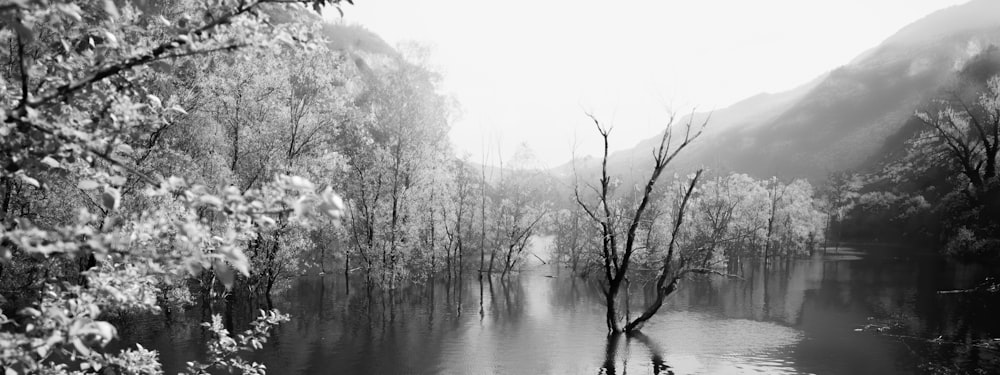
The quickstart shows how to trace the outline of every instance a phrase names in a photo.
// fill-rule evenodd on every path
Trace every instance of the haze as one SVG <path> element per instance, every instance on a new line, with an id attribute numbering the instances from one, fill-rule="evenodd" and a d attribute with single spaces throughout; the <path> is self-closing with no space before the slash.
<path id="1" fill-rule="evenodd" d="M 958 0 L 867 0 L 833 1 L 769 0 L 752 2 L 725 0 L 645 2 L 552 1 L 524 3 L 446 0 L 441 1 L 388 0 L 364 2 L 364 6 L 346 7 L 344 22 L 361 24 L 395 44 L 414 41 L 430 47 L 429 63 L 444 76 L 443 89 L 461 105 L 450 134 L 456 149 L 478 162 L 486 151 L 489 165 L 496 163 L 498 145 L 505 160 L 524 142 L 536 154 L 542 166 L 555 166 L 569 161 L 575 149 L 577 157 L 599 153 L 598 138 L 583 112 L 590 111 L 605 121 L 613 121 L 615 128 L 611 149 L 625 149 L 659 132 L 671 112 L 718 109 L 761 92 L 780 92 L 800 85 L 847 62 L 909 23 L 939 9 L 965 2 Z"/>

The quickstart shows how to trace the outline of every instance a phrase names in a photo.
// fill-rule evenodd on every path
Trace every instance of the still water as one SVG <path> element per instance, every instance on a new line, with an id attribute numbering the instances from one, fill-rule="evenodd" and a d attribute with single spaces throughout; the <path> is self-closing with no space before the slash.
<path id="1" fill-rule="evenodd" d="M 742 279 L 707 278 L 687 281 L 637 337 L 607 337 L 600 293 L 592 283 L 555 268 L 537 267 L 505 280 L 465 278 L 461 282 L 441 280 L 385 292 L 356 279 L 346 282 L 342 275 L 304 277 L 273 300 L 274 305 L 294 318 L 280 327 L 265 348 L 251 358 L 264 363 L 272 374 L 709 374 L 786 373 L 847 374 L 924 373 L 931 367 L 959 370 L 981 369 L 998 374 L 998 352 L 966 344 L 976 339 L 1000 336 L 1000 299 L 970 293 L 940 294 L 936 291 L 971 287 L 991 272 L 983 267 L 948 263 L 939 259 L 875 255 L 859 251 L 845 251 L 805 259 L 774 262 L 765 273 L 763 265 L 744 265 Z M 213 313 L 223 313 L 238 330 L 251 318 L 251 307 L 214 307 L 137 320 L 121 331 L 124 340 L 159 350 L 167 373 L 180 372 L 185 361 L 201 356 L 205 332 L 198 324 Z M 868 323 L 896 322 L 890 336 L 855 331 Z M 643 294 L 637 281 L 632 286 L 632 303 L 641 306 Z"/>

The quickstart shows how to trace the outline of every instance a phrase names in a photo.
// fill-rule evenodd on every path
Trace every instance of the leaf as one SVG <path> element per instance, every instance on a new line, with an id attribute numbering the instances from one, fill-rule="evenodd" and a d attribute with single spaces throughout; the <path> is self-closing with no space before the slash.
<path id="1" fill-rule="evenodd" d="M 276 221 L 272 218 L 269 217 L 265 215 L 259 215 L 261 216 L 257 217 L 257 222 L 261 225 L 265 227 L 272 227 L 276 225 Z"/>
<path id="2" fill-rule="evenodd" d="M 82 190 L 93 190 L 99 187 L 100 186 L 98 182 L 91 180 L 83 180 L 78 183 L 78 188 Z"/>
<path id="3" fill-rule="evenodd" d="M 49 345 L 41 345 L 35 349 L 35 351 L 39 356 L 44 357 L 48 354 L 50 348 Z M 16 374 L 16 371 L 12 373 Z M 7 372 L 8 374 L 11 372 Z"/>
<path id="4" fill-rule="evenodd" d="M 116 150 L 117 151 L 124 154 L 130 154 L 134 152 L 134 151 L 131 146 L 130 146 L 126 144 L 121 144 L 117 145 Z"/>
<path id="5" fill-rule="evenodd" d="M 146 96 L 146 97 L 154 107 L 158 108 L 162 107 L 162 101 L 157 96 L 150 94 Z"/>
<path id="6" fill-rule="evenodd" d="M 97 321 L 90 324 L 91 333 L 92 333 L 102 338 L 102 345 L 113 339 L 117 336 L 117 329 L 111 324 L 107 322 L 101 321 Z"/>
<path id="7" fill-rule="evenodd" d="M 60 163 L 54 159 L 48 156 L 45 156 L 40 162 L 52 168 L 56 168 L 60 167 Z"/>
<path id="8" fill-rule="evenodd" d="M 329 186 L 320 194 L 321 202 L 317 208 L 318 211 L 334 219 L 340 219 L 343 212 L 343 202 L 341 197 L 335 193 L 333 191 Z"/>
<path id="9" fill-rule="evenodd" d="M 80 337 L 72 337 L 71 341 L 76 350 L 81 354 L 88 357 L 91 352 L 89 348 L 78 338 Z"/>
<path id="10" fill-rule="evenodd" d="M 188 112 L 178 105 L 174 105 L 169 109 L 185 115 L 189 114 L 188 113 Z"/>
<path id="11" fill-rule="evenodd" d="M 234 283 L 235 276 L 232 269 L 224 262 L 217 262 L 214 268 L 216 274 L 219 279 L 223 284 L 227 290 L 231 290 Z"/>
<path id="12" fill-rule="evenodd" d="M 302 191 L 310 191 L 314 189 L 314 185 L 311 182 L 304 178 L 299 176 L 291 176 L 288 181 L 291 188 Z"/>
<path id="13" fill-rule="evenodd" d="M 26 307 L 20 311 L 20 314 L 25 316 L 32 317 L 37 317 L 41 315 L 40 311 L 34 308 L 30 307 Z"/>
<path id="14" fill-rule="evenodd" d="M 295 201 L 291 203 L 291 208 L 292 206 L 294 216 L 299 217 L 303 216 L 308 208 L 308 204 L 307 197 L 302 196 Z"/>
<path id="15" fill-rule="evenodd" d="M 223 207 L 223 200 L 218 197 L 211 195 L 203 195 L 199 197 L 199 201 L 204 204 L 212 206 L 217 209 Z"/>
<path id="16" fill-rule="evenodd" d="M 104 11 L 112 18 L 118 18 L 120 15 L 118 9 L 113 0 L 104 0 L 103 5 Z"/>
<path id="17" fill-rule="evenodd" d="M 40 184 L 39 181 L 33 178 L 23 174 L 19 174 L 18 177 L 24 182 L 35 187 L 36 188 L 40 188 Z"/>
<path id="18" fill-rule="evenodd" d="M 191 259 L 187 261 L 186 260 L 185 264 L 190 275 L 195 276 L 201 275 L 200 274 L 203 269 L 203 265 L 199 260 Z"/>
<path id="19" fill-rule="evenodd" d="M 219 251 L 220 254 L 224 256 L 226 260 L 242 274 L 245 276 L 249 276 L 249 260 L 243 252 L 237 246 L 223 246 Z"/>
<path id="20" fill-rule="evenodd" d="M 106 210 L 110 211 L 114 211 L 118 208 L 120 204 L 121 194 L 119 190 L 111 187 L 105 187 L 104 192 L 102 195 L 102 204 Z"/>
<path id="21" fill-rule="evenodd" d="M 74 4 L 66 3 L 56 3 L 55 6 L 59 11 L 74 19 L 74 20 L 78 22 L 83 20 L 80 14 L 81 10 L 78 5 Z"/>
<path id="22" fill-rule="evenodd" d="M 116 36 L 112 33 L 106 30 L 102 30 L 103 35 L 106 41 L 112 46 L 118 46 L 118 40 Z"/>

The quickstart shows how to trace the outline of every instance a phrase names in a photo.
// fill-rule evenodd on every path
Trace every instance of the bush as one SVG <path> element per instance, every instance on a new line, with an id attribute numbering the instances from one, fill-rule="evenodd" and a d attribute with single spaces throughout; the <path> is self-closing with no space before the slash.
<path id="1" fill-rule="evenodd" d="M 945 254 L 961 259 L 976 260 L 995 258 L 1000 250 L 1000 240 L 976 234 L 976 232 L 966 227 L 960 227 L 955 234 L 950 237 L 945 246 Z"/>

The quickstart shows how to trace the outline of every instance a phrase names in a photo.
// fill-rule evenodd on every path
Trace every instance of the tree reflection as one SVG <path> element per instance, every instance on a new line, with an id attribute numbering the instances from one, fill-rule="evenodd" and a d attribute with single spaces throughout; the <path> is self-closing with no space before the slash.
<path id="1" fill-rule="evenodd" d="M 605 350 L 605 359 L 598 374 L 610 375 L 614 375 L 618 374 L 616 367 L 617 365 L 617 356 L 620 351 L 619 348 L 624 337 L 626 348 L 633 342 L 637 342 L 646 348 L 650 356 L 650 361 L 653 370 L 653 374 L 674 375 L 674 373 L 666 363 L 663 357 L 663 350 L 653 339 L 640 332 L 635 332 L 631 333 L 615 333 L 608 335 Z M 626 357 L 624 358 L 621 366 L 622 374 L 626 374 L 628 366 Z"/>

